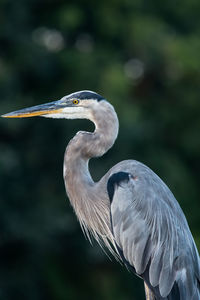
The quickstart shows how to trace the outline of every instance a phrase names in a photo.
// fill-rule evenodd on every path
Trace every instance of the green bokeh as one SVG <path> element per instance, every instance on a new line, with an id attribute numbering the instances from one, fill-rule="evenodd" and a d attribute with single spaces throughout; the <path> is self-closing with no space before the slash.
<path id="1" fill-rule="evenodd" d="M 199 208 L 200 154 L 200 106 L 199 95 L 200 73 L 200 20 L 199 16 L 200 4 L 198 0 L 186 1 L 146 2 L 139 0 L 103 0 L 99 1 L 85 0 L 74 1 L 0 0 L 0 110 L 1 114 L 17 109 L 58 99 L 66 94 L 83 89 L 91 89 L 103 95 L 115 106 L 120 122 L 119 136 L 114 146 L 105 156 L 90 163 L 92 175 L 96 181 L 113 165 L 123 159 L 133 158 L 141 161 L 149 166 L 167 183 L 179 202 L 185 213 L 198 247 L 200 250 L 200 212 Z M 68 142 L 78 130 L 92 130 L 93 126 L 86 121 L 71 121 L 37 118 L 17 120 L 0 119 L 0 234 L 0 299 L 59 300 L 91 299 L 104 300 L 118 300 L 143 299 L 144 295 L 142 282 L 113 260 L 109 259 L 96 243 L 91 246 L 85 239 L 66 196 L 62 176 L 62 167 L 64 151 Z"/>

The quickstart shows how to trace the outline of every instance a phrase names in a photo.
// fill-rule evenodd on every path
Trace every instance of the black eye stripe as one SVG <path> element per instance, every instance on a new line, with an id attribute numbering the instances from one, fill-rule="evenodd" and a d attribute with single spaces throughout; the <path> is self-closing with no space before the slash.
<path id="1" fill-rule="evenodd" d="M 81 101 L 87 100 L 91 100 L 98 101 L 105 100 L 105 98 L 98 94 L 94 92 L 90 91 L 79 91 L 66 96 L 61 99 L 60 103 L 61 105 L 72 104 L 77 104 Z M 78 100 L 78 103 L 75 103 L 73 102 L 74 100 Z"/>
<path id="2" fill-rule="evenodd" d="M 90 91 L 79 91 L 81 92 L 76 92 L 70 95 L 70 98 L 73 99 L 85 100 L 89 100 L 93 99 L 99 101 L 103 100 L 104 98 L 100 95 L 94 92 Z"/>

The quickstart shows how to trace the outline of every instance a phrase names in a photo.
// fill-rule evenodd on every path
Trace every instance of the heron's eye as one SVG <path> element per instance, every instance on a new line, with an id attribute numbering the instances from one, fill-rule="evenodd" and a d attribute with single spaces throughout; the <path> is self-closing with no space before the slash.
<path id="1" fill-rule="evenodd" d="M 79 100 L 75 99 L 73 100 L 73 104 L 78 104 L 79 102 Z"/>

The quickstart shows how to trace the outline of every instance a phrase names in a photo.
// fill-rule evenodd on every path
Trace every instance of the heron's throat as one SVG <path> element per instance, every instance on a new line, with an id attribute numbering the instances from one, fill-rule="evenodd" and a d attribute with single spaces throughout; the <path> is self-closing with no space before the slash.
<path id="1" fill-rule="evenodd" d="M 90 158 L 102 156 L 105 153 L 112 147 L 118 134 L 118 130 L 119 126 L 118 119 L 115 111 L 112 105 L 106 101 L 102 101 L 104 102 L 98 109 L 92 110 L 91 115 L 91 121 L 93 121 L 95 125 L 95 132 L 78 132 L 68 145 L 66 149 L 64 161 L 64 177 L 66 181 L 67 187 L 67 192 L 69 192 L 72 184 L 76 178 L 79 183 L 90 184 L 93 182 L 88 169 L 88 162 Z"/>
<path id="2" fill-rule="evenodd" d="M 110 232 L 109 201 L 104 185 L 101 186 L 101 180 L 96 183 L 92 180 L 88 167 L 89 158 L 101 156 L 111 148 L 118 134 L 118 118 L 113 108 L 106 100 L 101 110 L 93 111 L 92 114 L 92 120 L 95 124 L 96 128 L 94 132 L 80 132 L 72 139 L 67 147 L 64 160 L 64 178 L 67 194 L 81 224 L 91 230 L 94 235 L 96 234 L 100 236 L 108 236 Z"/>
<path id="3" fill-rule="evenodd" d="M 117 137 L 118 133 L 119 125 L 117 116 L 115 111 L 112 105 L 106 101 L 102 101 L 104 103 L 96 109 L 91 110 L 90 119 L 95 125 L 95 132 L 78 132 L 74 138 L 70 142 L 67 147 L 65 156 L 66 162 L 65 160 L 67 166 L 77 164 L 77 161 L 82 161 L 83 159 L 86 163 L 91 157 L 97 157 L 101 156 L 109 150 L 113 145 Z"/>

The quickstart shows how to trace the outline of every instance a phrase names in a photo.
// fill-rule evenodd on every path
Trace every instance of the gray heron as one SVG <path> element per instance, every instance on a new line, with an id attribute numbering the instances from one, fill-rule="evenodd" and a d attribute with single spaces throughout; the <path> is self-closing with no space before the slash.
<path id="1" fill-rule="evenodd" d="M 90 119 L 95 125 L 94 132 L 79 131 L 67 146 L 64 158 L 64 167 L 63 174 L 67 194 L 76 214 L 81 226 L 89 237 L 91 233 L 99 243 L 104 243 L 112 253 L 124 263 L 131 271 L 144 280 L 146 299 L 153 300 L 200 300 L 200 261 L 198 252 L 187 222 L 182 210 L 172 193 L 162 180 L 147 166 L 135 160 L 125 160 L 112 167 L 98 182 L 94 182 L 88 168 L 89 160 L 94 157 L 100 157 L 112 147 L 118 135 L 119 124 L 117 115 L 113 107 L 105 98 L 94 92 L 86 90 L 70 94 L 56 101 L 19 110 L 3 115 L 8 118 L 17 118 L 37 116 L 52 118 L 79 119 Z"/>

